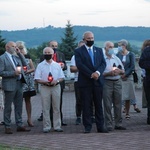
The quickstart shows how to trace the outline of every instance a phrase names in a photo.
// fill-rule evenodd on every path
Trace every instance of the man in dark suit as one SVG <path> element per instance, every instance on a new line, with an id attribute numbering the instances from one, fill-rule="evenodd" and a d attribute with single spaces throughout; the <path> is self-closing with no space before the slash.
<path id="1" fill-rule="evenodd" d="M 3 55 L 0 56 L 0 76 L 2 76 L 2 88 L 4 91 L 4 98 L 5 96 L 4 103 L 4 115 L 5 133 L 7 134 L 11 134 L 13 133 L 11 129 L 11 107 L 12 103 L 14 103 L 15 113 L 15 119 L 17 127 L 17 131 L 31 131 L 23 126 L 22 117 L 22 112 L 23 96 L 22 85 L 23 81 L 25 83 L 24 73 L 22 67 L 27 65 L 24 57 L 19 51 L 19 49 L 17 49 L 16 44 L 13 42 L 11 41 L 7 43 L 5 47 L 6 51 Z M 17 55 L 12 55 L 15 54 Z"/>
<path id="2" fill-rule="evenodd" d="M 78 79 L 81 95 L 83 111 L 82 118 L 83 116 L 83 124 L 85 128 L 84 134 L 85 133 L 90 133 L 92 128 L 91 112 L 91 108 L 92 100 L 94 101 L 95 111 L 95 119 L 97 128 L 97 132 L 105 133 L 109 132 L 104 128 L 104 121 L 102 103 L 103 80 L 103 73 L 105 69 L 106 65 L 106 63 L 103 54 L 102 49 L 97 47 L 93 46 L 94 42 L 94 36 L 92 32 L 88 31 L 83 34 L 83 39 L 85 43 L 85 45 L 81 46 L 82 47 L 76 49 L 75 52 L 75 57 L 76 65 L 79 71 L 79 74 Z"/>

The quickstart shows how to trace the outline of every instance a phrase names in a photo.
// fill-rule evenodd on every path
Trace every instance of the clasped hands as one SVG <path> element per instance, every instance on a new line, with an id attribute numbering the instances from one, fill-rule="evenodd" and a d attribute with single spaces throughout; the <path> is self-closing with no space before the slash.
<path id="1" fill-rule="evenodd" d="M 100 75 L 96 72 L 94 72 L 93 74 L 92 72 L 91 78 L 95 80 L 98 80 L 99 76 Z"/>
<path id="2" fill-rule="evenodd" d="M 51 86 L 55 86 L 59 83 L 58 82 L 57 80 L 53 80 L 52 82 L 45 82 L 44 85 Z"/>
<path id="3" fill-rule="evenodd" d="M 121 69 L 117 68 L 109 72 L 110 74 L 110 76 L 116 76 L 122 74 L 123 72 Z"/>

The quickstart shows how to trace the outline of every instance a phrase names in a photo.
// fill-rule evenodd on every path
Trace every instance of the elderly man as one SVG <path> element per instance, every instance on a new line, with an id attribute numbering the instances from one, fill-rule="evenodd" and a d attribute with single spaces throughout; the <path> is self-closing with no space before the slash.
<path id="1" fill-rule="evenodd" d="M 50 108 L 51 102 L 52 100 L 53 114 L 53 126 L 55 131 L 58 132 L 63 132 L 62 128 L 61 127 L 60 107 L 60 89 L 61 91 L 60 85 L 60 81 L 61 83 L 64 79 L 64 74 L 62 70 L 60 65 L 52 59 L 54 54 L 54 53 L 53 49 L 49 47 L 45 47 L 43 51 L 44 60 L 40 63 L 39 63 L 35 72 L 35 76 L 34 78 L 41 86 L 40 91 L 42 99 L 43 120 L 43 132 L 46 133 L 50 132 L 51 127 L 50 114 Z"/>
<path id="2" fill-rule="evenodd" d="M 108 41 L 104 43 L 104 55 L 106 62 L 106 67 L 104 72 L 103 75 L 105 78 L 105 80 L 103 90 L 104 90 L 103 95 L 104 111 L 105 121 L 105 125 L 109 132 L 113 130 L 113 125 L 112 112 L 111 114 L 112 108 L 112 103 L 113 105 L 114 110 L 115 128 L 117 130 L 125 130 L 126 128 L 122 126 L 121 107 L 122 109 L 122 84 L 120 79 L 120 75 L 124 74 L 124 68 L 122 63 L 118 57 L 114 55 L 114 49 L 113 51 L 114 45 L 112 42 Z"/>
<path id="3" fill-rule="evenodd" d="M 23 95 L 22 86 L 23 86 L 22 82 L 26 83 L 22 66 L 27 66 L 26 61 L 24 57 L 20 52 L 16 45 L 13 41 L 11 41 L 7 43 L 5 47 L 6 51 L 3 55 L 0 56 L 0 76 L 2 76 L 2 87 L 4 91 L 4 98 L 5 96 L 4 103 L 4 115 L 5 133 L 7 134 L 11 134 L 13 133 L 11 129 L 11 117 L 10 119 L 11 113 L 11 109 L 12 103 L 14 103 L 15 113 L 15 118 L 17 127 L 17 131 L 30 131 L 30 129 L 26 129 L 23 125 L 22 118 L 22 113 Z"/>
<path id="4" fill-rule="evenodd" d="M 63 71 L 67 70 L 67 66 L 65 61 L 65 57 L 63 53 L 58 50 L 58 42 L 54 40 L 53 40 L 49 42 L 48 41 L 48 46 L 52 48 L 54 51 L 53 59 L 54 61 L 59 63 L 60 64 Z M 65 80 L 63 80 L 60 84 L 61 88 L 60 95 L 60 108 L 61 118 L 61 122 L 62 126 L 66 126 L 67 124 L 64 122 L 63 117 L 62 107 L 63 99 L 63 93 L 65 86 Z M 41 112 L 41 115 L 39 119 L 37 120 L 42 121 L 43 119 L 43 115 Z M 44 57 L 43 59 L 43 54 L 40 59 L 40 61 L 43 61 Z M 53 119 L 53 118 L 51 115 L 51 122 Z M 51 110 L 51 114 L 52 114 L 52 108 Z"/>

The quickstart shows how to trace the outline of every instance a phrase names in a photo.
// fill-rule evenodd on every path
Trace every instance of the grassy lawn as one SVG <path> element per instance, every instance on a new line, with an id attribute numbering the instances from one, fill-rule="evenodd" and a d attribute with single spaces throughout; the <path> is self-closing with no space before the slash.
<path id="1" fill-rule="evenodd" d="M 8 146 L 0 144 L 0 150 L 32 150 L 28 148 L 21 148 L 13 146 Z"/>

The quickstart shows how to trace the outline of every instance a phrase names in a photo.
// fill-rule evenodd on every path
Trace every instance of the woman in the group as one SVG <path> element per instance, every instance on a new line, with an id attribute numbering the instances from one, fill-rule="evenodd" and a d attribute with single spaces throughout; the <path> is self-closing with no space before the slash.
<path id="1" fill-rule="evenodd" d="M 125 71 L 124 75 L 121 76 L 122 80 L 122 99 L 124 104 L 125 102 L 125 107 L 126 119 L 130 119 L 129 111 L 130 109 L 130 101 L 134 99 L 136 99 L 135 96 L 135 89 L 133 80 L 133 76 L 132 73 L 135 68 L 135 57 L 134 53 L 128 51 L 128 41 L 123 39 L 118 42 L 118 51 L 119 51 L 117 55 L 120 59 L 122 62 L 124 66 Z"/>
<path id="2" fill-rule="evenodd" d="M 16 44 L 18 48 L 19 48 L 21 53 L 25 56 L 27 62 L 27 66 L 24 66 L 25 76 L 26 74 L 27 85 L 26 83 L 23 87 L 23 97 L 25 100 L 27 115 L 28 120 L 27 118 L 27 120 L 28 126 L 32 127 L 34 126 L 32 122 L 31 115 L 31 109 L 32 111 L 31 102 L 31 96 L 37 95 L 36 94 L 34 86 L 33 73 L 35 71 L 35 67 L 34 67 L 32 59 L 31 59 L 29 54 L 27 54 L 27 50 L 25 46 L 25 43 L 22 41 L 17 41 Z"/>
<path id="3" fill-rule="evenodd" d="M 145 40 L 142 46 L 142 52 L 139 62 L 139 66 L 143 69 L 145 70 L 145 76 L 143 80 L 143 84 L 146 98 L 147 102 L 147 124 L 150 124 L 150 39 L 146 40 Z"/>

